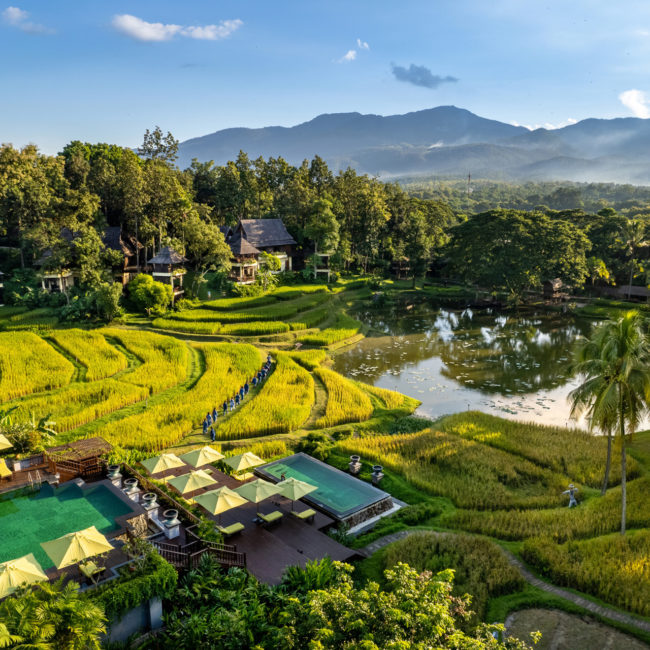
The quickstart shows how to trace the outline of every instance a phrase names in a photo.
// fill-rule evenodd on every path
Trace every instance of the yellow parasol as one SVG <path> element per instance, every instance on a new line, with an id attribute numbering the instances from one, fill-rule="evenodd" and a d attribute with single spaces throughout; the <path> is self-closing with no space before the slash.
<path id="1" fill-rule="evenodd" d="M 236 492 L 225 486 L 219 488 L 194 497 L 194 502 L 200 505 L 204 508 L 211 514 L 218 515 L 231 509 L 245 504 L 249 502 L 247 499 Z"/>
<path id="2" fill-rule="evenodd" d="M 245 452 L 245 453 L 230 457 L 225 460 L 225 463 L 232 467 L 234 471 L 239 472 L 264 464 L 265 461 L 250 452 Z"/>
<path id="3" fill-rule="evenodd" d="M 280 489 L 280 494 L 286 498 L 290 499 L 292 501 L 298 500 L 318 489 L 318 487 L 299 480 L 294 478 L 289 478 L 276 484 Z"/>
<path id="4" fill-rule="evenodd" d="M 218 451 L 208 446 L 204 446 L 204 447 L 187 452 L 180 457 L 186 464 L 196 467 L 200 467 L 221 460 L 225 456 Z"/>
<path id="5" fill-rule="evenodd" d="M 176 477 L 172 478 L 167 482 L 182 494 L 185 494 L 217 483 L 206 471 L 198 470 Z"/>
<path id="6" fill-rule="evenodd" d="M 185 464 L 179 457 L 171 453 L 167 453 L 141 461 L 141 463 L 151 475 L 167 470 L 184 466 Z"/>
<path id="7" fill-rule="evenodd" d="M 83 530 L 71 533 L 50 541 L 41 543 L 42 547 L 58 569 L 78 563 L 88 558 L 110 551 L 114 548 L 103 534 L 98 531 L 94 525 Z"/>
<path id="8" fill-rule="evenodd" d="M 0 599 L 10 594 L 23 584 L 30 584 L 41 581 L 47 581 L 48 579 L 42 568 L 35 558 L 31 553 L 20 558 L 0 564 Z"/>
<path id="9" fill-rule="evenodd" d="M 8 449 L 13 447 L 12 443 L 2 434 L 0 434 L 0 451 Z"/>
<path id="10" fill-rule="evenodd" d="M 272 496 L 279 494 L 281 490 L 277 485 L 261 479 L 256 479 L 237 488 L 234 491 L 248 500 L 254 503 L 258 504 L 262 501 Z"/>

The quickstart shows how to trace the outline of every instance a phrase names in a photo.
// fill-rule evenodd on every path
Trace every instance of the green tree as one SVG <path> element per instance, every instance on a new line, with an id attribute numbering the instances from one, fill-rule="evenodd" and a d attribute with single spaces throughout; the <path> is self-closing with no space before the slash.
<path id="1" fill-rule="evenodd" d="M 102 609 L 78 591 L 79 585 L 71 581 L 64 585 L 62 579 L 54 583 L 44 582 L 20 591 L 0 602 L 0 647 L 29 650 L 101 650 L 101 637 L 106 631 L 106 618 Z"/>
<path id="2" fill-rule="evenodd" d="M 650 396 L 650 357 L 649 342 L 644 330 L 644 322 L 637 311 L 629 311 L 619 319 L 606 322 L 597 327 L 590 339 L 581 343 L 574 371 L 584 380 L 571 394 L 574 413 L 586 412 L 592 424 L 607 433 L 617 427 L 621 449 L 621 490 L 622 494 L 621 535 L 626 533 L 626 447 L 628 438 L 635 432 L 648 408 Z"/>
<path id="3" fill-rule="evenodd" d="M 219 228 L 213 224 L 203 221 L 198 215 L 192 214 L 184 224 L 184 233 L 186 248 L 186 253 L 194 265 L 196 272 L 194 279 L 194 292 L 197 293 L 199 285 L 204 282 L 206 273 L 211 270 L 226 273 L 230 272 L 232 252 Z"/>
<path id="4" fill-rule="evenodd" d="M 121 312 L 120 301 L 123 291 L 122 285 L 116 282 L 107 282 L 101 284 L 96 290 L 95 299 L 98 316 L 103 319 L 109 322 L 118 316 Z"/>
<path id="5" fill-rule="evenodd" d="M 173 291 L 170 285 L 155 281 L 151 275 L 145 274 L 138 274 L 127 286 L 129 297 L 138 310 L 148 313 L 147 314 L 164 312 L 169 306 L 171 302 Z"/>
<path id="6" fill-rule="evenodd" d="M 154 160 L 159 160 L 168 164 L 173 164 L 177 158 L 179 141 L 168 131 L 165 136 L 160 127 L 156 126 L 152 132 L 148 128 L 145 132 L 142 145 L 137 150 L 138 155 L 145 159 Z"/>
<path id="7" fill-rule="evenodd" d="M 260 262 L 257 274 L 256 282 L 262 287 L 263 291 L 267 291 L 278 284 L 278 280 L 276 274 L 281 268 L 280 260 L 275 256 L 270 253 L 263 251 L 260 254 Z"/>
<path id="8" fill-rule="evenodd" d="M 629 268 L 628 289 L 628 300 L 631 296 L 632 282 L 635 274 L 639 268 L 638 253 L 640 248 L 647 245 L 646 226 L 644 222 L 637 218 L 633 218 L 628 220 L 621 229 L 621 237 L 628 259 Z"/>

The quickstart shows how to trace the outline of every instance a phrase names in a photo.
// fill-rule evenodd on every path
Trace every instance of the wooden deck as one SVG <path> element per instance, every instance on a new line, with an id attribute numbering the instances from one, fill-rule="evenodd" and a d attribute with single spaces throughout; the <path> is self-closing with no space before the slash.
<path id="1" fill-rule="evenodd" d="M 45 464 L 14 472 L 10 478 L 0 480 L 0 494 L 5 493 L 24 487 L 28 486 L 36 482 L 37 484 L 50 483 L 56 483 L 58 479 L 52 474 L 47 471 L 47 465 Z"/>
<path id="2" fill-rule="evenodd" d="M 249 571 L 261 581 L 270 584 L 278 584 L 286 568 L 293 565 L 304 566 L 308 560 L 330 557 L 335 560 L 347 561 L 357 556 L 356 552 L 342 545 L 327 535 L 324 531 L 335 526 L 336 522 L 322 513 L 317 513 L 312 523 L 299 520 L 290 513 L 293 506 L 297 511 L 307 509 L 306 505 L 300 502 L 293 503 L 281 496 L 274 496 L 258 504 L 248 503 L 217 516 L 207 515 L 224 527 L 240 521 L 245 527 L 242 532 L 225 540 L 226 544 L 234 545 L 238 551 L 246 554 L 246 564 Z M 218 484 L 186 495 L 190 497 L 224 486 L 234 489 L 245 483 L 208 466 L 199 469 L 209 469 Z M 259 524 L 257 516 L 258 508 L 263 514 L 278 510 L 284 514 L 280 522 L 269 527 Z M 180 467 L 158 474 L 154 478 L 178 476 L 194 468 Z M 177 543 L 183 544 L 185 537 L 183 532 Z"/>

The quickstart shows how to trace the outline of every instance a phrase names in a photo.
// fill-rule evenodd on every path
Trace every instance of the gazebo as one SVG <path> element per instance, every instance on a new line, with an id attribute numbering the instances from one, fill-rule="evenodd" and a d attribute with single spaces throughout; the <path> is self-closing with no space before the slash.
<path id="1" fill-rule="evenodd" d="M 93 479 L 103 477 L 104 467 L 101 461 L 101 457 L 112 450 L 112 446 L 100 436 L 76 441 L 65 445 L 45 449 L 44 455 L 48 465 L 48 471 L 53 474 L 59 474 L 61 482 L 79 477 L 86 479 Z"/>
<path id="2" fill-rule="evenodd" d="M 183 284 L 183 277 L 186 272 L 182 265 L 187 259 L 171 247 L 165 246 L 152 258 L 148 262 L 152 267 L 152 275 L 156 281 L 171 285 L 173 293 L 172 298 L 172 303 L 184 293 Z"/>

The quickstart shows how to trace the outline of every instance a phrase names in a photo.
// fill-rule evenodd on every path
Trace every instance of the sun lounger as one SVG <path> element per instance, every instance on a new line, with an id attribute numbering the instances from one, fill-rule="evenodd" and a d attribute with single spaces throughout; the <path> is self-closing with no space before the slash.
<path id="1" fill-rule="evenodd" d="M 274 511 L 268 514 L 258 513 L 259 519 L 265 524 L 269 525 L 280 522 L 284 514 L 278 511 Z"/>
<path id="2" fill-rule="evenodd" d="M 306 521 L 312 523 L 316 514 L 316 511 L 312 509 L 308 509 L 300 512 L 295 511 L 291 511 L 291 514 L 301 520 Z"/>
<path id="3" fill-rule="evenodd" d="M 0 459 L 0 479 L 5 478 L 11 478 L 12 474 L 12 472 L 7 465 L 5 459 Z"/>
<path id="4" fill-rule="evenodd" d="M 219 525 L 216 526 L 217 530 L 225 537 L 229 537 L 234 535 L 244 530 L 244 526 L 241 522 L 237 522 L 226 527 L 223 527 Z"/>
<path id="5" fill-rule="evenodd" d="M 101 567 L 91 561 L 79 565 L 79 569 L 84 576 L 96 584 L 98 576 L 106 570 L 105 567 Z"/>

